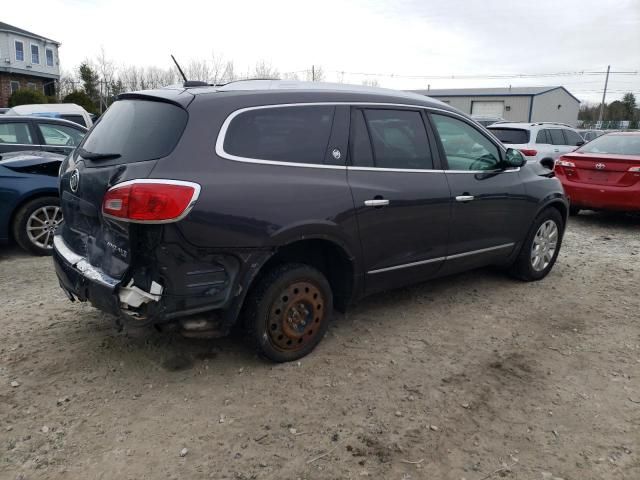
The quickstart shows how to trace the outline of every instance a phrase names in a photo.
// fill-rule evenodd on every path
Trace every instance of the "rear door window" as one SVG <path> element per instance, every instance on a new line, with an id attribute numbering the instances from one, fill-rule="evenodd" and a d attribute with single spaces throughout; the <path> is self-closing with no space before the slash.
<path id="1" fill-rule="evenodd" d="M 493 127 L 488 129 L 503 143 L 510 144 L 525 144 L 529 143 L 529 136 L 530 132 L 524 129 L 500 128 Z"/>
<path id="2" fill-rule="evenodd" d="M 77 146 L 82 140 L 85 134 L 82 132 L 68 126 L 54 124 L 38 123 L 38 127 L 44 139 L 44 143 L 47 145 L 56 146 Z"/>
<path id="3" fill-rule="evenodd" d="M 568 129 L 564 129 L 563 131 L 567 141 L 567 145 L 575 146 L 579 145 L 577 144 L 585 141 L 583 139 L 580 135 L 573 131 Z"/>
<path id="4" fill-rule="evenodd" d="M 81 146 L 85 151 L 96 154 L 119 154 L 118 159 L 107 161 L 100 161 L 99 165 L 128 163 L 163 158 L 172 152 L 181 136 L 187 123 L 188 115 L 185 110 L 175 105 L 160 101 L 132 100 L 128 99 L 116 101 L 103 115 L 100 120 L 89 133 Z"/>
<path id="5" fill-rule="evenodd" d="M 373 159 L 374 167 L 381 168 L 410 169 L 433 169 L 433 160 L 422 115 L 419 111 L 397 110 L 382 110 L 366 109 L 364 114 L 373 149 Z"/>
<path id="6" fill-rule="evenodd" d="M 547 129 L 541 129 L 540 131 L 539 129 L 536 139 L 536 143 L 539 144 L 551 144 L 551 141 Z"/>
<path id="7" fill-rule="evenodd" d="M 0 123 L 0 144 L 33 144 L 31 133 L 28 123 L 14 122 L 8 122 L 6 123 Z"/>
<path id="8" fill-rule="evenodd" d="M 552 145 L 567 145 L 567 144 L 561 129 L 549 129 L 548 132 L 550 136 L 551 140 Z"/>
<path id="9" fill-rule="evenodd" d="M 369 135 L 362 110 L 353 110 L 351 117 L 350 150 L 351 164 L 355 166 L 366 167 L 374 167 L 373 153 Z"/>
<path id="10" fill-rule="evenodd" d="M 323 164 L 329 141 L 335 110 L 335 106 L 292 106 L 288 107 L 261 108 L 242 112 L 230 121 L 224 140 L 224 152 L 237 157 L 292 163 Z"/>

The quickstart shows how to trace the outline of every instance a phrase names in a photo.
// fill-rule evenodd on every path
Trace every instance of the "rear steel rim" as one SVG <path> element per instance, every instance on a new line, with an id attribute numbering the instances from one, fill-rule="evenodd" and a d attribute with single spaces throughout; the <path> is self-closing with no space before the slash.
<path id="1" fill-rule="evenodd" d="M 558 228 L 556 223 L 552 220 L 547 220 L 541 224 L 534 237 L 530 256 L 532 268 L 536 271 L 542 271 L 548 267 L 552 260 L 556 251 L 558 239 Z"/>
<path id="2" fill-rule="evenodd" d="M 48 205 L 39 208 L 32 213 L 27 220 L 26 229 L 28 237 L 31 243 L 36 246 L 43 249 L 52 249 L 53 243 L 53 239 L 55 230 L 62 221 L 62 212 L 59 206 L 52 205 Z"/>
<path id="3" fill-rule="evenodd" d="M 268 318 L 267 329 L 271 344 L 276 348 L 283 351 L 297 351 L 302 349 L 315 339 L 325 318 L 325 299 L 320 289 L 312 283 L 307 281 L 299 281 L 291 284 L 282 290 L 272 304 Z"/>

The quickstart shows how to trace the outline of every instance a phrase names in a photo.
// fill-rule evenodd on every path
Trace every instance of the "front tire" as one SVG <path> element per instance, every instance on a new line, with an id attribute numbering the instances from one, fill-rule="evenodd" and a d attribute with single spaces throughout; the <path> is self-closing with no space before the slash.
<path id="1" fill-rule="evenodd" d="M 333 309 L 333 297 L 330 285 L 325 276 L 318 270 L 308 265 L 291 263 L 278 266 L 265 274 L 250 291 L 245 306 L 245 323 L 250 341 L 254 344 L 260 355 L 276 362 L 286 362 L 296 360 L 303 357 L 312 351 L 325 335 Z"/>
<path id="2" fill-rule="evenodd" d="M 511 268 L 512 275 L 524 281 L 536 281 L 546 277 L 553 267 L 555 263 L 560 250 L 564 228 L 563 218 L 559 211 L 554 208 L 547 208 L 536 217 L 517 258 Z"/>
<path id="3" fill-rule="evenodd" d="M 63 220 L 58 197 L 41 197 L 29 201 L 18 210 L 14 218 L 13 225 L 13 234 L 14 238 L 20 247 L 29 252 L 38 255 L 51 255 L 53 246 L 53 238 L 55 230 Z"/>

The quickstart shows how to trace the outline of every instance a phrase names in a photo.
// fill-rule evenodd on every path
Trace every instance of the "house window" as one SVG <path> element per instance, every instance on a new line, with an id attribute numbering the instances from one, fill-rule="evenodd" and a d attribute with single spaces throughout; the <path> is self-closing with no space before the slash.
<path id="1" fill-rule="evenodd" d="M 54 65 L 54 57 L 53 50 L 51 49 L 46 49 L 46 65 L 49 67 L 53 67 Z"/>
<path id="2" fill-rule="evenodd" d="M 20 89 L 20 85 L 19 81 L 11 81 L 10 84 L 11 92 L 12 94 L 16 92 L 16 91 Z"/>
<path id="3" fill-rule="evenodd" d="M 37 89 L 37 85 L 36 84 L 32 82 L 28 82 L 27 84 L 27 88 L 30 89 L 35 90 Z"/>
<path id="4" fill-rule="evenodd" d="M 15 40 L 15 57 L 16 61 L 24 61 L 24 46 L 23 42 Z"/>
<path id="5" fill-rule="evenodd" d="M 40 63 L 39 50 L 39 46 L 37 45 L 33 45 L 32 43 L 31 48 L 31 63 L 34 64 L 38 64 Z"/>

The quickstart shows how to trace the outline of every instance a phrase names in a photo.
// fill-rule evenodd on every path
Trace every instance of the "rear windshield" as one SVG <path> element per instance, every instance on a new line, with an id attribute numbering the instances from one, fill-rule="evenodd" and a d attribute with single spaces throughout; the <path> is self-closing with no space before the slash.
<path id="1" fill-rule="evenodd" d="M 640 155 L 640 135 L 605 135 L 594 139 L 577 150 L 584 153 L 600 153 L 626 155 Z"/>
<path id="2" fill-rule="evenodd" d="M 99 163 L 119 164 L 143 161 L 161 158 L 168 155 L 175 147 L 187 123 L 188 115 L 185 110 L 172 104 L 157 101 L 137 100 L 121 100 L 114 103 L 102 116 L 98 122 L 89 133 L 81 147 L 87 152 L 94 154 L 116 154 L 120 155 L 116 160 Z"/>
<path id="3" fill-rule="evenodd" d="M 525 144 L 529 143 L 530 131 L 522 129 L 501 128 L 492 127 L 488 129 L 503 143 L 508 144 Z"/>

